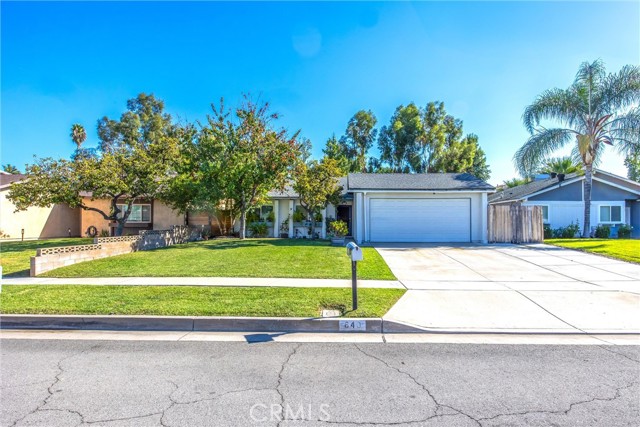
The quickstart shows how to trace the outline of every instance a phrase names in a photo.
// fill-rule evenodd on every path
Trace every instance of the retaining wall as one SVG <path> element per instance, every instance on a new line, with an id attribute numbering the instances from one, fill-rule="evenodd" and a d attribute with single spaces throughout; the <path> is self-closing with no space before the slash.
<path id="1" fill-rule="evenodd" d="M 152 230 L 142 231 L 140 235 L 132 236 L 104 237 L 96 237 L 93 244 L 72 246 L 56 247 L 38 249 L 35 256 L 31 258 L 30 273 L 32 277 L 54 269 L 81 262 L 110 257 L 142 250 L 149 250 L 201 239 L 201 232 L 198 228 L 183 226 L 176 226 L 166 230 Z"/>

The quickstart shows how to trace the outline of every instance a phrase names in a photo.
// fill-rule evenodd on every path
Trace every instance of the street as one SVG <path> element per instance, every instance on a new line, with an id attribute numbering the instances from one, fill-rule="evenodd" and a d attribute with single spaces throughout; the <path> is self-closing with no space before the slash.
<path id="1" fill-rule="evenodd" d="M 262 425 L 266 426 L 387 425 L 447 426 L 637 426 L 640 422 L 640 347 L 595 345 L 535 345 L 342 343 L 128 341 L 5 339 L 1 340 L 1 426 L 231 426 Z"/>

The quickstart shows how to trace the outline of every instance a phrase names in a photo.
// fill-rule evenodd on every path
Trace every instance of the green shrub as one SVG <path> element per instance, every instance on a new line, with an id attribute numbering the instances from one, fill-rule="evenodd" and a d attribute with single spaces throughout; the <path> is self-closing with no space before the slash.
<path id="1" fill-rule="evenodd" d="M 611 233 L 611 228 L 609 225 L 599 224 L 596 228 L 594 233 L 594 237 L 606 239 L 610 237 Z"/>
<path id="2" fill-rule="evenodd" d="M 317 223 L 321 223 L 323 219 L 322 213 L 320 212 L 316 212 L 314 216 Z"/>
<path id="3" fill-rule="evenodd" d="M 553 231 L 553 237 L 558 238 L 574 238 L 580 231 L 579 221 L 576 221 L 575 225 L 572 220 L 571 224 L 565 227 L 560 227 L 554 230 Z"/>
<path id="4" fill-rule="evenodd" d="M 617 227 L 618 232 L 618 238 L 622 239 L 626 239 L 631 238 L 631 235 L 633 228 L 632 226 L 626 224 L 622 224 Z"/>
<path id="5" fill-rule="evenodd" d="M 265 222 L 253 222 L 248 225 L 248 230 L 251 235 L 251 237 L 266 237 L 268 234 L 268 228 L 269 228 Z"/>
<path id="6" fill-rule="evenodd" d="M 246 223 L 249 224 L 255 222 L 259 222 L 260 220 L 260 210 L 261 209 L 257 208 L 256 209 L 252 209 L 247 212 L 246 217 Z"/>
<path id="7" fill-rule="evenodd" d="M 296 207 L 296 209 L 292 217 L 294 223 L 297 223 L 302 222 L 305 220 L 306 216 L 301 207 Z"/>
<path id="8" fill-rule="evenodd" d="M 275 220 L 275 216 L 274 211 L 270 211 L 266 218 L 267 223 L 268 222 L 272 222 L 272 224 Z"/>
<path id="9" fill-rule="evenodd" d="M 348 233 L 348 227 L 347 223 L 341 220 L 335 220 L 330 223 L 329 229 L 330 233 L 337 237 L 343 237 L 347 235 Z"/>
<path id="10" fill-rule="evenodd" d="M 109 230 L 105 229 L 101 229 L 100 233 L 100 237 L 109 237 L 110 235 Z"/>
<path id="11" fill-rule="evenodd" d="M 550 225 L 551 224 L 544 224 L 543 227 L 543 235 L 544 239 L 549 239 L 553 238 L 553 231 Z"/>

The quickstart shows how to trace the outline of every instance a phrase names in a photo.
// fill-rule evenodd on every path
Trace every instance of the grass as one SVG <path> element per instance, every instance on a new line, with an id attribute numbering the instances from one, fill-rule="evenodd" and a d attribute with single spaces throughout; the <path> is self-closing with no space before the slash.
<path id="1" fill-rule="evenodd" d="M 545 239 L 544 242 L 552 245 L 604 255 L 613 258 L 636 263 L 640 263 L 640 240 L 634 239 Z"/>
<path id="2" fill-rule="evenodd" d="M 86 244 L 92 243 L 92 239 L 84 238 L 63 238 L 59 239 L 37 240 L 0 242 L 0 265 L 2 265 L 4 276 L 17 277 L 29 276 L 30 262 L 30 257 L 36 255 L 36 250 L 40 248 L 62 246 L 66 246 Z"/>
<path id="3" fill-rule="evenodd" d="M 25 285 L 10 285 L 4 287 L 0 297 L 0 311 L 4 314 L 66 314 L 117 315 L 223 316 L 280 317 L 317 317 L 322 309 L 341 309 L 349 317 L 382 317 L 405 292 L 401 289 L 364 288 L 359 290 L 359 309 L 353 313 L 346 310 L 351 308 L 351 289 L 347 288 L 219 287 L 159 286 Z"/>
<path id="4" fill-rule="evenodd" d="M 344 247 L 333 247 L 326 241 L 316 241 L 300 239 L 216 239 L 207 241 L 196 242 L 148 251 L 144 251 L 76 264 L 47 272 L 42 276 L 53 277 L 247 277 L 313 278 L 340 279 L 347 279 L 351 277 L 351 265 Z M 395 280 L 394 276 L 378 252 L 373 248 L 363 248 L 364 261 L 358 263 L 358 278 L 365 279 Z"/>

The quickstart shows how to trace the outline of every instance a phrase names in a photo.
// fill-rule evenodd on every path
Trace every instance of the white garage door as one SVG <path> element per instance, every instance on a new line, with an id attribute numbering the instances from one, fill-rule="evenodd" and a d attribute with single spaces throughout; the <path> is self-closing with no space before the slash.
<path id="1" fill-rule="evenodd" d="M 471 238 L 470 210 L 470 199 L 371 199 L 369 204 L 370 212 L 370 241 L 375 242 L 470 242 Z"/>

